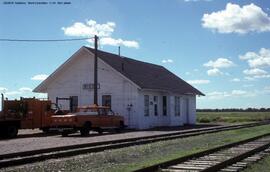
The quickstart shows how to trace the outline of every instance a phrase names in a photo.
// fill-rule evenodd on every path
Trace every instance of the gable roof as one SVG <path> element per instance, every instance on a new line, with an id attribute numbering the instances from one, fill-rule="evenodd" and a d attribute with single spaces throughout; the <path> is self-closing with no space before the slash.
<path id="1" fill-rule="evenodd" d="M 144 62 L 125 57 L 110 53 L 98 50 L 98 58 L 99 58 L 125 77 L 138 86 L 142 89 L 156 90 L 163 91 L 173 92 L 179 94 L 187 94 L 204 95 L 204 94 L 168 70 L 162 66 Z M 93 55 L 95 50 L 91 48 L 85 46 L 81 48 L 74 54 L 64 63 L 58 68 L 46 79 L 37 86 L 33 91 L 36 92 L 45 92 L 46 87 L 49 83 L 53 81 L 57 73 L 59 72 L 72 61 L 76 61 L 77 54 L 82 50 L 85 50 Z"/>
<path id="2" fill-rule="evenodd" d="M 180 94 L 187 94 L 204 95 L 204 94 L 171 72 L 162 66 L 144 62 L 125 57 L 110 53 L 98 50 L 98 57 L 108 64 L 113 68 L 126 77 L 139 86 L 143 89 L 158 90 L 173 92 Z M 92 53 L 96 51 L 93 49 L 88 47 L 84 47 Z"/>

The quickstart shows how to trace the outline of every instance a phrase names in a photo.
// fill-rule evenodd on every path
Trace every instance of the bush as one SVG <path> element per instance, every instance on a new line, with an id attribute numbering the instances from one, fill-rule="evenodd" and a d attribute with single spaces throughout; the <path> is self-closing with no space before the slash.
<path id="1" fill-rule="evenodd" d="M 200 123 L 210 123 L 212 121 L 208 118 L 199 118 L 198 121 Z"/>

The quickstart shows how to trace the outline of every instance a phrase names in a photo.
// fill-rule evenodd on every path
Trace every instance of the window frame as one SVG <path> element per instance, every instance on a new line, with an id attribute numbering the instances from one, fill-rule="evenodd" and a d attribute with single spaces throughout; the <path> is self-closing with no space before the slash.
<path id="1" fill-rule="evenodd" d="M 150 96 L 148 95 L 144 95 L 144 116 L 150 116 Z"/>
<path id="2" fill-rule="evenodd" d="M 108 94 L 104 95 L 103 94 L 101 98 L 102 100 L 102 106 L 109 106 L 110 110 L 112 109 L 112 95 Z M 108 101 L 108 99 L 110 103 L 108 104 L 110 105 L 108 105 L 104 103 Z"/>

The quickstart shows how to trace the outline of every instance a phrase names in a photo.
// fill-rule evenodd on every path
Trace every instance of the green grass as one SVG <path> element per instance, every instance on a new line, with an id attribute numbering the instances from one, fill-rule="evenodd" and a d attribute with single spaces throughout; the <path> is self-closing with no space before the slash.
<path id="1" fill-rule="evenodd" d="M 270 156 L 269 156 L 265 158 L 264 159 L 257 162 L 258 163 L 253 164 L 250 166 L 248 166 L 248 168 L 242 171 L 245 172 L 270 172 Z"/>
<path id="2" fill-rule="evenodd" d="M 33 171 L 37 172 L 42 171 L 96 171 L 94 172 L 105 171 L 115 172 L 130 171 L 143 167 L 170 160 L 179 157 L 202 151 L 219 146 L 242 140 L 270 132 L 270 125 L 265 126 L 261 126 L 250 128 L 241 129 L 208 134 L 185 138 L 158 142 L 150 144 L 112 150 L 108 150 L 97 153 L 92 153 L 59 160 L 52 160 L 36 163 L 32 166 L 15 167 L 0 170 L 1 171 Z"/>
<path id="3" fill-rule="evenodd" d="M 266 120 L 270 120 L 270 112 L 197 112 L 197 122 L 202 123 L 236 123 L 253 122 Z"/>

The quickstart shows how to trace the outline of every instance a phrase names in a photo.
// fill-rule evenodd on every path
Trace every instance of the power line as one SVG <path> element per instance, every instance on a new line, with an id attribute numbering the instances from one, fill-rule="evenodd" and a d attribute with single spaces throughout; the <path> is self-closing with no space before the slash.
<path id="1" fill-rule="evenodd" d="M 72 41 L 79 41 L 83 40 L 94 39 L 94 37 L 89 37 L 91 38 L 82 38 L 66 39 L 10 39 L 0 38 L 0 41 L 5 42 L 57 42 Z"/>

